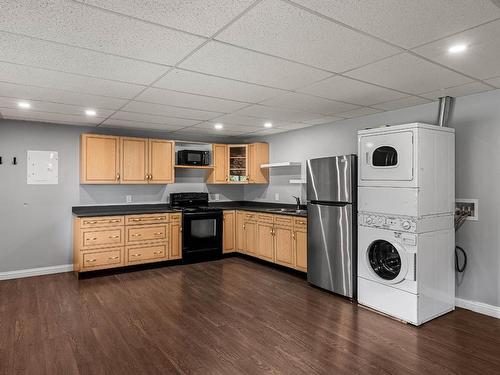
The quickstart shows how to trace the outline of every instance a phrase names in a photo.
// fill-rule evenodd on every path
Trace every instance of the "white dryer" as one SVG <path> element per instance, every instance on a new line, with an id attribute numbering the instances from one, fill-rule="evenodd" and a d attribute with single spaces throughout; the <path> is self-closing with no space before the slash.
<path id="1" fill-rule="evenodd" d="M 358 132 L 358 166 L 359 210 L 363 211 L 415 216 L 419 217 L 445 213 L 453 214 L 454 208 L 455 184 L 454 147 L 454 129 L 419 123 L 414 123 L 363 130 Z"/>
<path id="2" fill-rule="evenodd" d="M 361 304 L 407 322 L 418 325 L 454 309 L 454 229 L 442 229 L 438 226 L 427 232 L 419 233 L 417 229 L 417 221 L 407 217 L 361 214 L 359 219 L 358 240 L 358 302 Z M 448 226 L 443 222 L 443 227 Z"/>

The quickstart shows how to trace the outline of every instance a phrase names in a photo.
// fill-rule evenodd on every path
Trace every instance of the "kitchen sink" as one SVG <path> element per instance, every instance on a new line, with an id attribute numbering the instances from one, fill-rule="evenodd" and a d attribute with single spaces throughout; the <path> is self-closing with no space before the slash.
<path id="1" fill-rule="evenodd" d="M 269 211 L 279 213 L 289 213 L 302 214 L 306 214 L 308 210 L 289 208 L 277 208 L 275 209 L 269 209 Z"/>

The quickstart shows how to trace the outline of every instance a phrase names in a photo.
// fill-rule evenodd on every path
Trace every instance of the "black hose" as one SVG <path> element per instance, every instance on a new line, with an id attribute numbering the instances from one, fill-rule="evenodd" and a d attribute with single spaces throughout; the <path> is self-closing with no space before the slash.
<path id="1" fill-rule="evenodd" d="M 455 262 L 456 268 L 459 273 L 463 273 L 465 271 L 467 264 L 467 255 L 464 249 L 461 247 L 457 245 L 456 244 L 455 251 Z M 463 256 L 463 264 L 464 265 L 460 266 L 459 259 L 458 251 L 462 252 Z"/>

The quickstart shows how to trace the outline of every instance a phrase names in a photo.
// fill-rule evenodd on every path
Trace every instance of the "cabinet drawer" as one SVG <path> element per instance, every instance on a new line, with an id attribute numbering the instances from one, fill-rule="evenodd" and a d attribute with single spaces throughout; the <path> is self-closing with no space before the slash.
<path id="1" fill-rule="evenodd" d="M 124 227 L 109 227 L 111 228 L 95 229 L 81 229 L 81 249 L 83 250 L 88 248 L 99 247 L 104 247 L 119 246 L 124 244 L 124 240 L 123 235 L 124 231 Z"/>
<path id="2" fill-rule="evenodd" d="M 110 226 L 117 226 L 124 225 L 124 216 L 109 216 L 105 217 L 94 217 L 82 218 L 80 221 L 80 228 L 83 229 L 90 228 L 94 228 Z"/>
<path id="3" fill-rule="evenodd" d="M 164 224 L 160 225 L 136 226 L 126 227 L 126 240 L 127 244 L 131 243 L 135 243 L 143 241 L 155 241 L 166 240 L 168 237 L 168 224 Z"/>
<path id="4" fill-rule="evenodd" d="M 293 223 L 293 218 L 292 216 L 280 215 L 274 215 L 274 220 L 276 224 L 285 225 L 292 225 Z"/>
<path id="5" fill-rule="evenodd" d="M 271 214 L 258 214 L 257 217 L 259 222 L 272 223 L 273 223 L 273 215 Z"/>
<path id="6" fill-rule="evenodd" d="M 245 212 L 244 215 L 244 220 L 246 221 L 250 221 L 254 222 L 257 221 L 257 214 L 250 212 Z"/>
<path id="7" fill-rule="evenodd" d="M 307 219 L 302 217 L 295 217 L 294 220 L 294 224 L 295 228 L 300 229 L 306 229 L 307 227 Z"/>
<path id="8" fill-rule="evenodd" d="M 152 262 L 164 260 L 168 259 L 168 249 L 167 244 L 157 244 L 159 245 L 139 246 L 129 246 L 125 248 L 126 256 L 126 260 L 127 264 L 132 264 Z"/>
<path id="9" fill-rule="evenodd" d="M 109 268 L 115 267 L 119 267 L 124 265 L 123 252 L 123 247 L 121 248 L 115 248 L 109 249 L 105 251 L 92 251 L 82 252 L 81 257 L 81 270 L 91 270 Z"/>
<path id="10" fill-rule="evenodd" d="M 125 217 L 125 224 L 128 225 L 142 225 L 147 224 L 166 223 L 168 222 L 168 218 L 169 214 L 168 213 L 164 213 L 162 214 L 158 214 L 136 215 L 129 215 Z"/>
<path id="11" fill-rule="evenodd" d="M 171 213 L 170 216 L 170 220 L 168 221 L 173 222 L 177 222 L 177 223 L 181 221 L 182 215 L 181 213 Z"/>

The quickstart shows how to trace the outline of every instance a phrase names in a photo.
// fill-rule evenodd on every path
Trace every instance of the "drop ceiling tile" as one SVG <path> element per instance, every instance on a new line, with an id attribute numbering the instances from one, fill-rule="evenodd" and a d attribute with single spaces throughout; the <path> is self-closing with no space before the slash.
<path id="1" fill-rule="evenodd" d="M 486 82 L 498 88 L 500 88 L 500 77 L 496 77 L 496 78 L 489 79 L 484 82 Z"/>
<path id="2" fill-rule="evenodd" d="M 398 92 L 341 76 L 335 76 L 300 89 L 298 91 L 325 98 L 347 102 L 367 106 L 384 101 L 395 100 L 407 96 L 407 95 Z"/>
<path id="3" fill-rule="evenodd" d="M 355 105 L 312 96 L 298 93 L 288 93 L 262 102 L 261 104 L 276 107 L 296 110 L 313 113 L 317 113 L 325 115 L 330 115 L 351 110 L 360 107 Z"/>
<path id="4" fill-rule="evenodd" d="M 248 105 L 248 103 L 239 102 L 222 99 L 179 92 L 154 88 L 148 88 L 134 100 L 153 103 L 176 106 L 210 111 L 214 111 L 228 113 L 238 110 Z"/>
<path id="5" fill-rule="evenodd" d="M 119 111 L 112 115 L 110 119 L 115 120 L 123 120 L 133 122 L 142 123 L 140 122 L 164 125 L 183 127 L 190 126 L 198 123 L 201 121 L 186 119 L 176 118 L 165 116 L 154 115 L 141 113 L 129 112 L 123 111 Z"/>
<path id="6" fill-rule="evenodd" d="M 200 72 L 273 87 L 285 89 L 292 89 L 312 83 L 327 77 L 330 73 L 273 57 L 250 51 L 218 42 L 212 41 L 197 51 L 184 62 L 180 64 L 180 67 Z"/>
<path id="7" fill-rule="evenodd" d="M 195 120 L 209 120 L 221 115 L 222 113 L 203 111 L 193 109 L 189 109 L 157 104 L 147 103 L 135 101 L 130 101 L 126 106 L 122 108 L 124 112 L 125 111 L 156 115 L 188 119 Z"/>
<path id="8" fill-rule="evenodd" d="M 347 118 L 353 118 L 365 116 L 382 112 L 384 110 L 365 107 L 361 108 L 339 114 L 339 115 L 344 117 Z"/>
<path id="9" fill-rule="evenodd" d="M 500 75 L 500 20 L 499 20 L 455 35 L 423 46 L 414 50 L 415 52 L 432 60 L 479 79 L 484 79 Z M 462 53 L 453 54 L 448 52 L 449 47 L 458 44 L 465 44 L 469 47 Z"/>
<path id="10" fill-rule="evenodd" d="M 203 43 L 206 39 L 184 33 L 114 13 L 107 12 L 75 2 L 63 0 L 41 1 L 17 0 L 3 2 L 0 14 L 0 29 L 6 31 L 100 51 L 159 63 L 173 65 L 183 58 L 195 48 Z"/>
<path id="11" fill-rule="evenodd" d="M 148 84 L 167 71 L 167 67 L 149 63 L 137 61 L 83 49 L 34 39 L 0 32 L 0 60 L 8 62 L 70 73 L 82 74 L 98 78 L 109 79 L 139 84 Z"/>
<path id="12" fill-rule="evenodd" d="M 219 77 L 188 71 L 178 69 L 174 69 L 154 84 L 154 86 L 166 89 L 227 99 L 246 102 L 254 103 L 285 93 L 283 90 L 256 85 Z"/>
<path id="13" fill-rule="evenodd" d="M 232 131 L 223 129 L 219 130 L 207 128 L 191 127 L 190 127 L 177 131 L 180 133 L 194 133 L 199 134 L 216 135 L 221 137 L 228 136 L 236 136 L 241 135 L 246 133 L 238 131 Z"/>
<path id="14" fill-rule="evenodd" d="M 300 122 L 305 120 L 309 120 L 318 117 L 318 115 L 304 112 L 301 112 L 289 109 L 265 106 L 261 105 L 252 105 L 241 110 L 236 113 L 238 115 L 242 115 L 247 116 L 254 117 L 267 120 L 273 122 L 277 122 L 281 121 L 286 122 L 290 121 L 293 122 Z"/>
<path id="15" fill-rule="evenodd" d="M 405 98 L 396 100 L 383 103 L 376 104 L 371 107 L 373 107 L 388 111 L 394 110 L 402 108 L 414 106 L 431 102 L 429 100 L 414 96 L 410 96 Z"/>
<path id="16" fill-rule="evenodd" d="M 23 112 L 28 112 L 32 111 L 41 112 L 50 112 L 62 114 L 67 114 L 79 116 L 85 116 L 85 107 L 72 105 L 48 102 L 42 101 L 31 100 L 27 101 L 31 104 L 31 109 L 25 109 L 23 110 L 18 108 L 18 103 L 20 100 L 16 98 L 6 97 L 0 96 L 0 106 L 4 108 L 17 109 Z M 99 109 L 95 109 L 97 113 L 96 117 L 106 117 L 112 114 L 114 110 Z"/>
<path id="17" fill-rule="evenodd" d="M 211 121 L 207 122 L 204 122 L 196 125 L 192 128 L 214 129 L 215 130 L 214 126 L 216 123 L 223 124 L 223 130 L 245 133 L 261 130 L 265 127 L 261 126 L 248 126 L 215 121 Z"/>
<path id="18" fill-rule="evenodd" d="M 99 127 L 103 127 L 124 128 L 135 129 L 154 130 L 165 131 L 173 131 L 181 129 L 186 126 L 178 126 L 163 124 L 157 124 L 145 122 L 133 121 L 122 120 L 116 119 L 107 119 Z"/>
<path id="19" fill-rule="evenodd" d="M 117 12 L 135 17 L 162 25 L 171 27 L 206 36 L 210 36 L 220 29 L 254 2 L 254 0 L 171 0 L 167 1 L 149 0 L 145 0 L 138 2 L 135 0 L 83 0 L 84 3 L 90 4 Z"/>
<path id="20" fill-rule="evenodd" d="M 4 118 L 9 119 L 43 122 L 52 123 L 71 125 L 96 125 L 101 122 L 104 118 L 96 117 L 80 116 L 76 115 L 55 113 L 34 111 L 33 110 L 27 111 L 16 109 L 4 108 L 0 107 L 0 112 Z"/>
<path id="21" fill-rule="evenodd" d="M 228 114 L 217 118 L 213 121 L 224 123 L 229 123 L 237 125 L 250 126 L 255 126 L 259 127 L 263 125 L 267 120 L 259 118 L 237 114 Z"/>
<path id="22" fill-rule="evenodd" d="M 301 123 L 280 123 L 273 127 L 274 128 L 281 129 L 292 130 L 310 127 L 315 125 L 311 124 Z"/>
<path id="23" fill-rule="evenodd" d="M 144 89 L 144 86 L 94 78 L 42 69 L 0 62 L 0 81 L 14 83 L 24 85 L 31 85 L 48 88 L 53 88 L 83 93 L 130 99 Z"/>
<path id="24" fill-rule="evenodd" d="M 294 0 L 295 2 L 353 27 L 381 38 L 406 48 L 410 48 L 460 31 L 500 17 L 500 9 L 489 0 L 386 0 L 382 1 L 364 0 Z"/>
<path id="25" fill-rule="evenodd" d="M 405 92 L 416 94 L 438 90 L 442 88 L 454 86 L 471 82 L 472 80 L 462 75 L 449 70 L 407 53 L 404 53 L 349 72 L 347 75 L 364 81 L 399 90 Z"/>
<path id="26" fill-rule="evenodd" d="M 276 0 L 264 0 L 219 34 L 216 39 L 247 48 L 267 53 L 331 71 L 340 72 L 357 67 L 400 52 L 400 49 L 322 18 L 282 1 Z"/>
<path id="27" fill-rule="evenodd" d="M 493 90 L 493 88 L 489 86 L 479 82 L 473 82 L 468 84 L 449 88 L 423 94 L 421 96 L 434 100 L 440 98 L 438 97 L 447 96 L 457 97 L 464 96 L 474 94 L 481 92 Z"/>
<path id="28" fill-rule="evenodd" d="M 339 121 L 344 119 L 343 117 L 337 116 L 323 116 L 310 120 L 302 121 L 305 123 L 310 125 L 314 125 L 325 124 L 334 122 Z"/>
<path id="29" fill-rule="evenodd" d="M 75 93 L 63 90 L 22 85 L 0 82 L 0 95 L 26 100 L 37 100 L 75 105 L 85 108 L 94 108 L 117 109 L 127 103 L 128 100 L 109 97 Z"/>
<path id="30" fill-rule="evenodd" d="M 251 133 L 252 136 L 261 136 L 270 135 L 287 132 L 287 131 L 291 131 L 288 129 L 275 128 L 271 129 L 267 129 Z"/>

